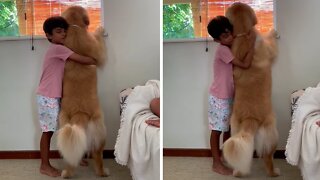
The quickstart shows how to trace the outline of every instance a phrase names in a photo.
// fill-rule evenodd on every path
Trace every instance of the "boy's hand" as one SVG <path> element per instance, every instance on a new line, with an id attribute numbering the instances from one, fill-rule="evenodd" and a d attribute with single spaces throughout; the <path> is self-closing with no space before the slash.
<path id="1" fill-rule="evenodd" d="M 69 56 L 69 59 L 76 62 L 83 64 L 90 65 L 96 65 L 97 63 L 97 62 L 94 58 L 80 55 L 76 53 L 73 53 L 73 54 Z"/>
<path id="2" fill-rule="evenodd" d="M 251 29 L 250 30 L 247 35 L 247 38 L 250 39 L 255 39 L 256 37 L 256 33 L 254 29 L 253 28 Z"/>
<path id="3" fill-rule="evenodd" d="M 97 65 L 97 61 L 93 58 L 89 57 L 91 60 L 90 66 L 91 65 Z"/>

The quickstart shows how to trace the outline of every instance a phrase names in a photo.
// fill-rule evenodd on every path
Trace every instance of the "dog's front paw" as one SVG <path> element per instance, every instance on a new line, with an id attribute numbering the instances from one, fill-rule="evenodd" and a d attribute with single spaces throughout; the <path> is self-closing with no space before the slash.
<path id="1" fill-rule="evenodd" d="M 269 36 L 268 34 L 269 37 L 279 39 L 280 37 L 279 33 L 274 29 L 273 29 L 269 31 Z"/>
<path id="2" fill-rule="evenodd" d="M 95 33 L 98 35 L 99 35 L 103 36 L 105 32 L 105 29 L 101 26 L 100 26 L 96 29 Z"/>

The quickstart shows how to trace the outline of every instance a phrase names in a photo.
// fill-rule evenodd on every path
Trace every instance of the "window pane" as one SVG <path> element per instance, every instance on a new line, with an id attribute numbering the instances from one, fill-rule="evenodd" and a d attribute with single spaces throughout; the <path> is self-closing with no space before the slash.
<path id="1" fill-rule="evenodd" d="M 3 36 L 19 36 L 19 31 L 17 15 L 17 10 L 14 1 L 0 1 L 0 37 Z"/>
<path id="2" fill-rule="evenodd" d="M 94 31 L 97 27 L 101 25 L 100 10 L 101 12 L 101 1 L 99 0 L 61 0 L 57 1 L 47 0 L 34 0 L 33 4 L 34 10 L 34 16 L 35 22 L 34 33 L 37 35 L 43 35 L 42 25 L 46 18 L 53 16 L 59 15 L 70 6 L 77 5 L 81 6 L 87 9 L 89 16 L 90 20 L 89 31 Z"/>
<path id="3" fill-rule="evenodd" d="M 190 2 L 189 4 L 182 4 L 164 5 L 163 8 L 163 38 L 166 39 L 187 38 L 193 38 L 194 36 L 194 31 L 191 7 L 191 6 Z"/>
<path id="4" fill-rule="evenodd" d="M 59 15 L 70 6 L 79 5 L 87 9 L 89 16 L 90 20 L 89 31 L 93 32 L 98 26 L 101 26 L 101 0 L 10 0 L 6 1 L 0 0 L 0 36 L 12 36 L 39 35 L 44 35 L 42 27 L 45 20 L 46 19 L 51 16 L 55 16 Z M 9 23 L 12 26 L 8 26 Z M 12 28 L 14 29 L 7 29 Z"/>
<path id="5" fill-rule="evenodd" d="M 240 2 L 245 3 L 249 5 L 254 9 L 258 19 L 258 23 L 256 27 L 261 33 L 267 32 L 273 28 L 273 0 L 216 0 L 192 0 L 192 2 L 189 9 L 191 10 L 190 15 L 192 21 L 189 22 L 193 23 L 188 26 L 193 28 L 193 36 L 180 36 L 180 31 L 175 32 L 176 29 L 181 30 L 181 28 L 177 28 L 178 24 L 183 24 L 178 20 L 187 13 L 176 8 L 174 12 L 168 10 L 168 7 L 177 6 L 179 7 L 181 2 L 191 0 L 179 0 L 180 3 L 173 3 L 179 1 L 177 0 L 166 0 L 167 3 L 171 3 L 171 5 L 164 4 L 163 9 L 163 33 L 164 39 L 181 38 L 206 37 L 208 37 L 207 30 L 207 25 L 210 20 L 216 16 L 221 15 L 225 15 L 226 9 L 235 2 Z M 179 25 L 182 27 L 184 25 Z M 170 33 L 170 35 L 167 34 Z"/>
<path id="6" fill-rule="evenodd" d="M 224 15 L 228 7 L 232 5 L 235 2 L 240 2 L 245 3 L 252 7 L 254 10 L 258 19 L 258 23 L 256 27 L 259 31 L 263 33 L 267 32 L 273 28 L 273 0 L 240 0 L 236 1 L 234 0 L 230 1 L 224 0 L 208 0 L 208 19 L 209 21 L 216 16 L 220 15 Z M 204 23 L 205 25 L 204 31 L 206 32 L 206 24 L 208 23 Z M 202 12 L 202 13 L 205 17 L 206 12 Z"/>

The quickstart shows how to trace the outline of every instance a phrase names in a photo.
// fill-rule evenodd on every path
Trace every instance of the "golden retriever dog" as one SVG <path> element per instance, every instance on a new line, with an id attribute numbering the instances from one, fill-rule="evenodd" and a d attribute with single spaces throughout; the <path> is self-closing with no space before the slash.
<path id="1" fill-rule="evenodd" d="M 250 69 L 242 69 L 234 66 L 235 95 L 233 109 L 231 117 L 231 132 L 232 136 L 223 144 L 223 153 L 226 160 L 234 169 L 233 176 L 244 176 L 249 174 L 254 151 L 263 159 L 268 176 L 278 176 L 280 172 L 273 164 L 273 155 L 276 149 L 278 138 L 278 134 L 276 126 L 276 120 L 272 109 L 271 96 L 272 75 L 271 70 L 273 62 L 277 54 L 276 37 L 275 31 L 271 31 L 267 36 L 261 36 L 254 27 L 257 23 L 257 18 L 252 8 L 246 4 L 240 3 L 235 3 L 227 9 L 226 15 L 233 26 L 233 33 L 235 37 L 232 47 L 232 51 L 235 57 L 242 60 L 250 47 L 250 41 L 255 41 L 254 54 Z M 256 39 L 249 39 L 247 35 L 250 31 L 256 34 Z"/>
<path id="2" fill-rule="evenodd" d="M 105 58 L 105 44 L 103 36 L 104 32 L 104 28 L 98 28 L 94 33 L 90 33 L 86 30 L 89 24 L 89 18 L 86 10 L 78 5 L 67 9 L 62 15 L 69 23 L 69 27 L 65 41 L 65 45 L 77 53 L 86 56 L 92 57 L 97 60 L 97 66 L 93 65 L 84 65 L 71 61 L 67 61 L 65 67 L 63 83 L 63 94 L 61 102 L 61 110 L 59 116 L 59 127 L 57 138 L 57 145 L 59 150 L 67 164 L 67 168 L 62 171 L 61 177 L 68 178 L 74 176 L 74 170 L 79 164 L 85 153 L 92 155 L 95 167 L 95 171 L 98 176 L 108 176 L 107 168 L 105 171 L 103 164 L 103 150 L 105 145 L 106 135 L 106 130 L 102 111 L 100 108 L 97 92 L 97 67 L 102 66 Z"/>

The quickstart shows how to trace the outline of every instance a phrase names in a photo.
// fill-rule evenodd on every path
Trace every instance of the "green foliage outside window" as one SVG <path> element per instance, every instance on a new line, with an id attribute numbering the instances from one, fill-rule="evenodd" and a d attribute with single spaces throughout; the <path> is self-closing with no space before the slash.
<path id="1" fill-rule="evenodd" d="M 15 1 L 9 0 L 11 1 L 0 1 L 0 37 L 5 36 L 19 36 L 19 29 L 17 15 L 17 10 L 16 8 Z"/>
<path id="2" fill-rule="evenodd" d="M 163 38 L 166 39 L 189 38 L 194 38 L 193 18 L 192 17 L 191 4 L 174 4 L 172 5 L 163 5 Z"/>

